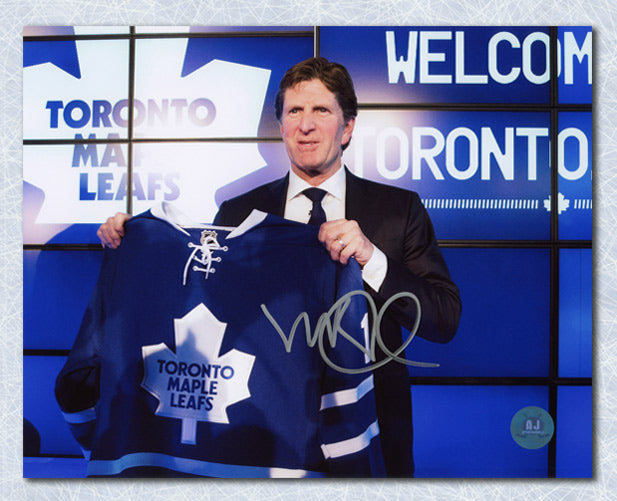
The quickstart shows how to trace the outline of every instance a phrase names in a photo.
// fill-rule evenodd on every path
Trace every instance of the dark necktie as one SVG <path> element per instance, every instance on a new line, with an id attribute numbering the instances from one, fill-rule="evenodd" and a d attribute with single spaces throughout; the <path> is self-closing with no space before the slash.
<path id="1" fill-rule="evenodd" d="M 326 221 L 326 215 L 322 206 L 321 203 L 322 200 L 327 193 L 325 190 L 317 188 L 307 188 L 302 193 L 308 197 L 312 202 L 312 208 L 310 214 L 310 218 L 307 224 L 316 225 L 320 225 Z"/>

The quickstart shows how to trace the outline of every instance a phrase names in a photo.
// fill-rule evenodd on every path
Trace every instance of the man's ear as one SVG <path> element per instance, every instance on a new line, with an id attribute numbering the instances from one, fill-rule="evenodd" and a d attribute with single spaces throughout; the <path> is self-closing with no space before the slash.
<path id="1" fill-rule="evenodd" d="M 351 140 L 355 124 L 355 117 L 351 117 L 346 123 L 343 131 L 341 142 L 343 149 L 345 149 Z"/>

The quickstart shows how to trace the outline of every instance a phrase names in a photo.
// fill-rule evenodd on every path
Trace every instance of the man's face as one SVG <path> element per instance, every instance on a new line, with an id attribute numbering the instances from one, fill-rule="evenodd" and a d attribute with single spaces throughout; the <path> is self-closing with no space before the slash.
<path id="1" fill-rule="evenodd" d="M 336 172 L 341 164 L 342 149 L 341 145 L 346 143 L 351 139 L 355 118 L 345 124 L 342 110 L 334 94 L 318 79 L 301 82 L 285 91 L 281 119 L 280 129 L 294 172 L 313 185 L 319 184 Z"/>

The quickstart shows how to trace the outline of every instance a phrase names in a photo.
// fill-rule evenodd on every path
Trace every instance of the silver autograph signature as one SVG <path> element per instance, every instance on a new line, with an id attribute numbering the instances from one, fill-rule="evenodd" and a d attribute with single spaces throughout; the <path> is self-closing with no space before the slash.
<path id="1" fill-rule="evenodd" d="M 289 335 L 286 334 L 263 303 L 261 307 L 262 311 L 282 339 L 287 353 L 291 351 L 293 340 L 301 322 L 304 323 L 307 345 L 313 348 L 317 343 L 321 355 L 326 364 L 340 372 L 350 374 L 357 374 L 371 371 L 393 361 L 416 367 L 438 367 L 440 364 L 412 361 L 399 356 L 415 336 L 418 328 L 421 316 L 421 308 L 420 303 L 416 295 L 410 292 L 401 292 L 394 295 L 386 301 L 378 312 L 372 297 L 364 290 L 350 291 L 335 302 L 328 312 L 321 314 L 312 333 L 308 313 L 304 312 L 299 314 L 293 324 Z M 388 349 L 382 339 L 380 330 L 382 318 L 391 304 L 399 298 L 409 298 L 415 302 L 418 314 L 409 336 L 401 346 L 393 352 Z M 365 297 L 369 311 L 374 319 L 369 338 L 368 346 L 363 344 L 346 332 L 341 323 L 354 295 Z M 330 346 L 334 347 L 338 336 L 342 336 L 364 354 L 373 364 L 357 368 L 342 367 L 331 360 L 326 352 L 324 345 L 324 335 L 327 331 Z M 375 349 L 378 344 L 387 357 L 376 363 Z"/>

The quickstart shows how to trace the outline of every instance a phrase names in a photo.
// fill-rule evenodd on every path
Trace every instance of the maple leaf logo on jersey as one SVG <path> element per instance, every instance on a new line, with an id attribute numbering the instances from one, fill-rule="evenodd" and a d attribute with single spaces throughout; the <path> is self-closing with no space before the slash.
<path id="1" fill-rule="evenodd" d="M 248 383 L 255 357 L 237 350 L 233 349 L 219 357 L 219 353 L 227 325 L 219 321 L 208 309 L 205 305 L 201 303 L 182 318 L 174 320 L 176 347 L 175 353 L 164 343 L 142 347 L 142 354 L 144 361 L 144 375 L 142 386 L 160 401 L 154 414 L 182 420 L 182 443 L 195 444 L 197 420 L 219 423 L 229 423 L 226 407 L 250 397 Z"/>

